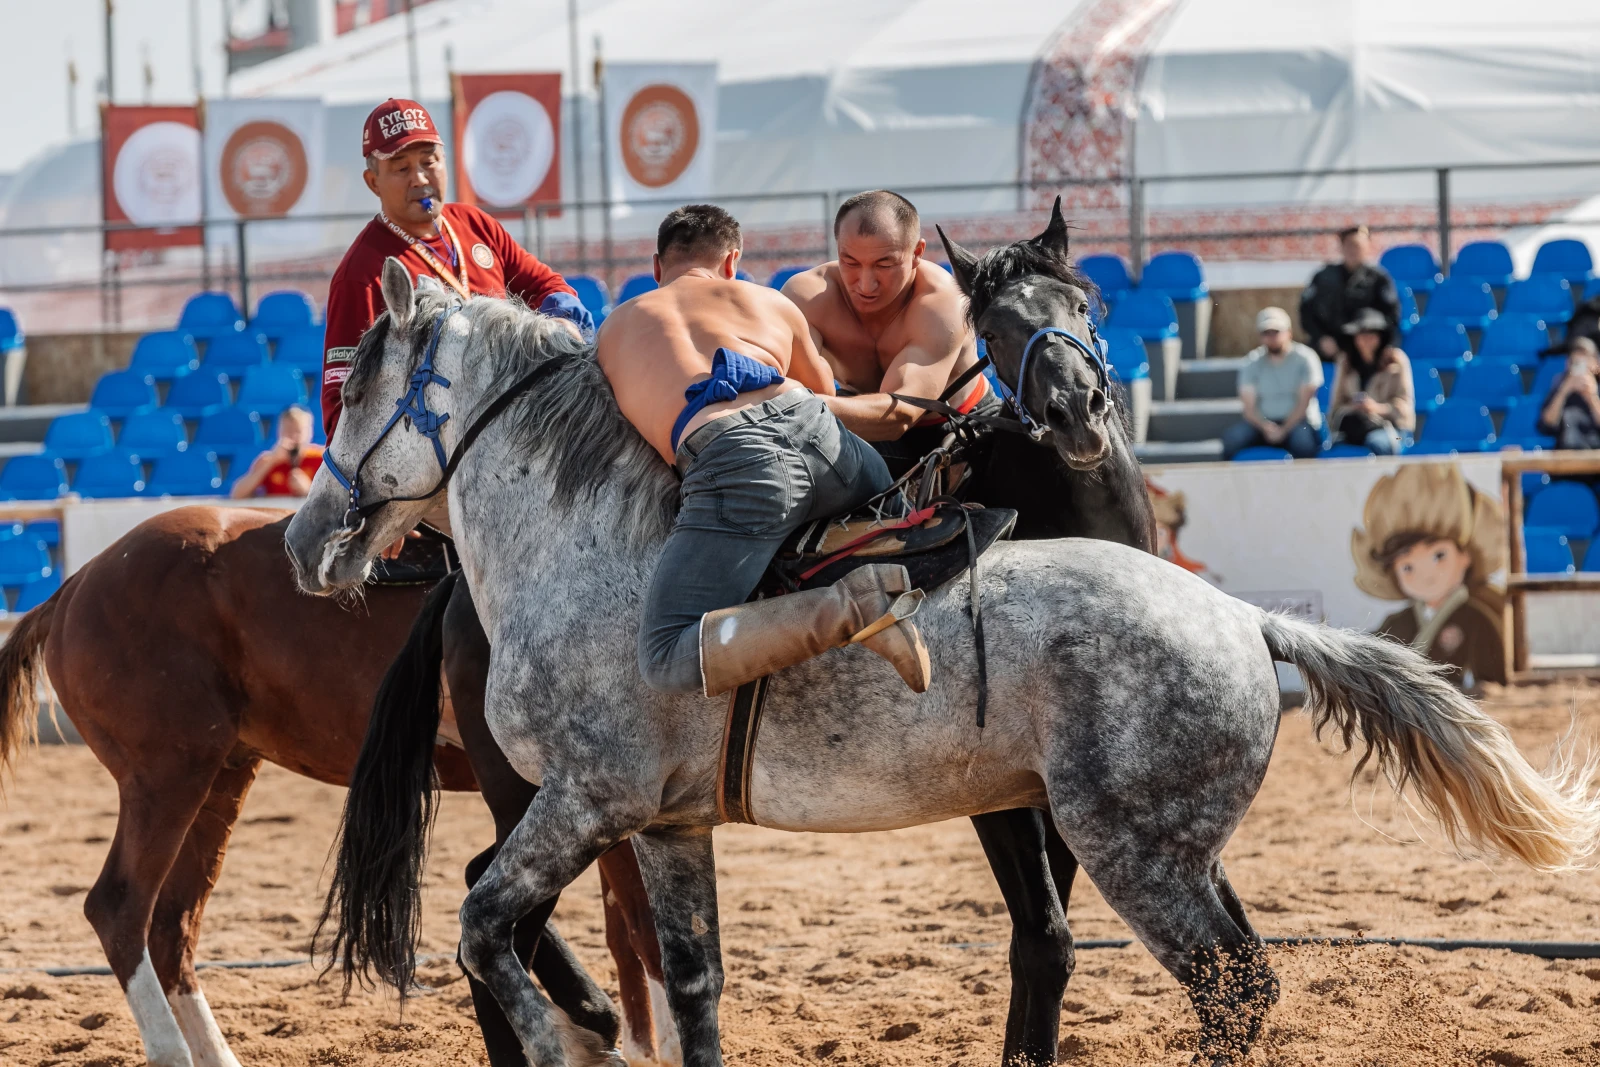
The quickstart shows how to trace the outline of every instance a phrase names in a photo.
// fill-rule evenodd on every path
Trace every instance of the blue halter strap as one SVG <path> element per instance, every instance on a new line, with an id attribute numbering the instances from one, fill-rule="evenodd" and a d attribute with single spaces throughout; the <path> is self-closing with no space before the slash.
<path id="1" fill-rule="evenodd" d="M 1047 426 L 1033 418 L 1023 402 L 1022 395 L 1026 385 L 1029 360 L 1036 345 L 1046 336 L 1059 336 L 1086 356 L 1095 366 L 1101 387 L 1109 391 L 1109 371 L 1104 342 L 1090 324 L 1090 341 L 1086 342 L 1067 329 L 1050 326 L 1039 329 L 1030 337 L 1023 349 L 1015 391 L 1007 386 L 996 373 L 994 380 L 1002 397 L 1010 402 L 1030 437 L 1038 441 L 1047 431 Z"/>
<path id="2" fill-rule="evenodd" d="M 388 500 L 375 505 L 362 506 L 359 482 L 362 469 L 393 428 L 403 419 L 417 432 L 431 441 L 442 473 L 447 467 L 446 455 L 439 434 L 451 414 L 434 412 L 428 407 L 425 392 L 427 386 L 436 384 L 448 390 L 452 383 L 436 371 L 434 362 L 444 323 L 459 307 L 451 306 L 441 311 L 434 320 L 424 355 L 410 379 L 408 389 L 395 403 L 395 410 L 377 437 L 362 455 L 348 476 L 339 468 L 331 452 L 325 452 L 323 463 L 337 483 L 350 494 L 344 526 L 356 529 L 367 515 Z"/>

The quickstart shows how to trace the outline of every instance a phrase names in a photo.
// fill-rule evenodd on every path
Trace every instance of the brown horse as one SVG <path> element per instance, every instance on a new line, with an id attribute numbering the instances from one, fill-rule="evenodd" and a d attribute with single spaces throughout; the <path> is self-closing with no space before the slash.
<path id="1" fill-rule="evenodd" d="M 285 511 L 187 506 L 145 521 L 67 580 L 55 597 L 23 617 L 0 653 L 0 760 L 11 761 L 37 721 L 37 685 L 42 664 L 71 722 L 117 782 L 120 803 L 116 835 L 84 908 L 131 1006 L 150 1062 L 161 1067 L 237 1067 L 199 986 L 193 963 L 203 910 L 220 871 L 228 839 L 262 759 L 331 785 L 348 783 L 363 740 L 375 693 L 425 601 L 423 587 L 373 587 L 353 606 L 298 594 L 283 546 Z M 533 788 L 513 772 L 489 737 L 481 711 L 488 648 L 463 584 L 448 580 L 438 596 L 455 594 L 443 654 L 463 749 L 438 744 L 433 762 L 443 789 L 485 793 L 501 840 L 525 809 Z M 643 956 L 659 976 L 658 951 L 631 849 L 617 849 L 602 861 L 610 942 L 629 949 L 618 958 L 633 1055 L 654 1058 Z M 618 1038 L 617 1012 L 551 927 L 517 930 L 518 952 L 575 1023 L 596 1035 L 592 1048 L 612 1048 Z M 493 1064 L 500 1067 L 524 1062 L 497 1004 L 474 990 Z M 487 866 L 493 847 L 469 865 L 469 882 Z"/>

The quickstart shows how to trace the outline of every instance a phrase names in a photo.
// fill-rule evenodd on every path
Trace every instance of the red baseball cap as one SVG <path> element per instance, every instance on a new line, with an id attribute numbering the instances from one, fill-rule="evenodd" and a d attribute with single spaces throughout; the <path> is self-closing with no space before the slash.
<path id="1" fill-rule="evenodd" d="M 443 143 L 428 112 L 418 103 L 409 99 L 390 98 L 373 110 L 364 124 L 362 139 L 363 157 L 374 155 L 381 159 L 389 158 L 410 144 L 421 142 Z"/>

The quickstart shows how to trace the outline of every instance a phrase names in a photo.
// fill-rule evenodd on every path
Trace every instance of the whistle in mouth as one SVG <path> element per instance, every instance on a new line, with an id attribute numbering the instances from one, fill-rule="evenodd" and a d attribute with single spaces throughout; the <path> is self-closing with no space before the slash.
<path id="1" fill-rule="evenodd" d="M 429 197 L 425 197 L 420 199 L 419 203 L 425 211 L 431 212 L 433 210 L 434 204 L 433 198 Z"/>

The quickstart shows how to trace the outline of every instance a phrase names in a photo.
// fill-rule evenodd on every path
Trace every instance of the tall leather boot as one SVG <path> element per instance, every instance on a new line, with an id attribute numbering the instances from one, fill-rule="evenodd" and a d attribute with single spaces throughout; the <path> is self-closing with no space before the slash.
<path id="1" fill-rule="evenodd" d="M 922 603 L 923 591 L 911 588 L 908 571 L 902 565 L 876 564 L 860 567 L 826 588 L 802 591 L 705 613 L 700 626 L 700 656 L 705 695 L 715 697 L 745 683 L 812 658 L 829 649 L 857 642 L 890 662 L 913 692 L 923 693 L 929 686 L 931 670 L 927 648 L 911 617 Z"/>

